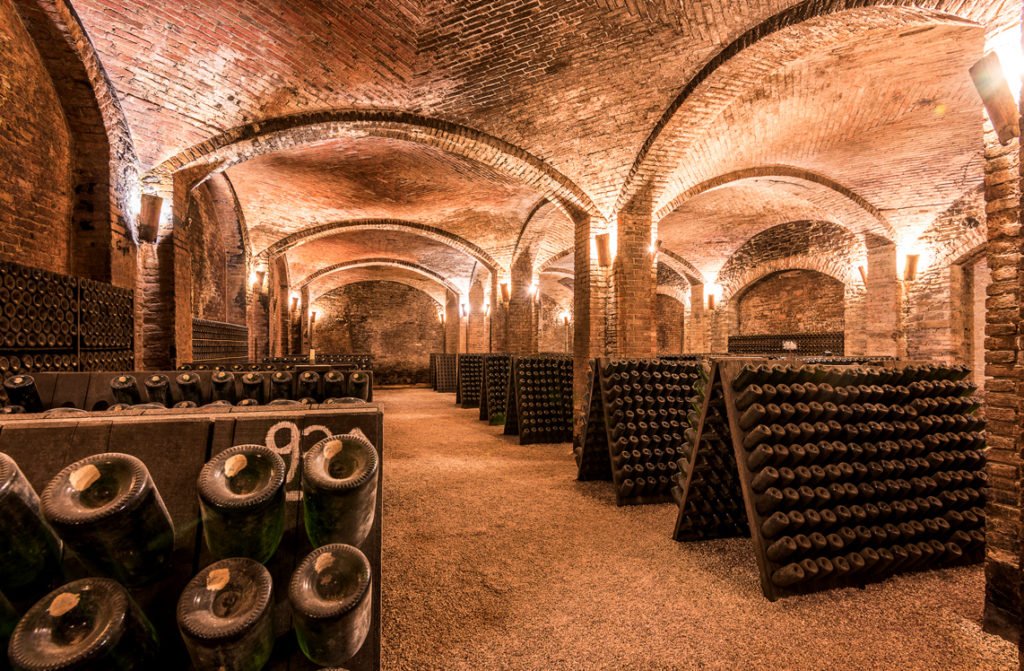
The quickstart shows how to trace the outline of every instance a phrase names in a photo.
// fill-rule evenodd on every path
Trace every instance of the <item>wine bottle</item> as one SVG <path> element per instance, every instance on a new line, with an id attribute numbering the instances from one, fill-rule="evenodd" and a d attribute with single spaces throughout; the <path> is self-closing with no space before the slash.
<path id="1" fill-rule="evenodd" d="M 182 401 L 191 401 L 196 407 L 203 402 L 199 376 L 193 373 L 186 372 L 177 376 L 175 381 Z"/>
<path id="2" fill-rule="evenodd" d="M 128 586 L 137 586 L 156 579 L 164 573 L 173 549 L 174 531 L 168 512 L 143 462 L 130 455 L 115 453 L 100 453 L 70 464 L 49 482 L 42 495 L 42 510 L 46 519 L 65 543 L 83 559 L 101 572 Z"/>
<path id="3" fill-rule="evenodd" d="M 367 373 L 357 371 L 352 373 L 349 378 L 348 391 L 348 395 L 366 401 L 369 399 L 370 384 L 370 379 Z"/>
<path id="4" fill-rule="evenodd" d="M 33 605 L 14 629 L 8 649 L 12 666 L 22 671 L 132 671 L 155 664 L 158 658 L 158 645 L 153 627 L 124 587 L 117 582 L 107 578 L 90 577 L 69 583 L 51 592 Z"/>
<path id="5" fill-rule="evenodd" d="M 176 614 L 178 626 L 194 667 L 199 670 L 234 671 L 260 671 L 269 660 L 274 644 L 272 612 L 272 577 L 263 565 L 250 559 L 234 557 L 222 560 L 204 568 L 187 584 L 178 601 Z"/>
<path id="6" fill-rule="evenodd" d="M 316 399 L 320 398 L 319 388 L 320 384 L 320 376 L 316 371 L 308 370 L 303 372 L 299 375 L 297 395 L 301 398 L 306 397 Z"/>
<path id="7" fill-rule="evenodd" d="M 150 402 L 159 404 L 165 407 L 171 407 L 174 403 L 171 392 L 169 380 L 166 375 L 160 374 L 154 374 L 146 378 L 144 384 Z"/>
<path id="8" fill-rule="evenodd" d="M 293 622 L 300 648 L 309 660 L 324 666 L 337 666 L 354 656 L 361 648 L 371 627 L 373 608 L 371 567 L 365 555 L 355 547 L 342 544 L 330 544 L 319 548 L 303 559 L 290 581 L 288 595 L 293 611 Z"/>
<path id="9" fill-rule="evenodd" d="M 262 405 L 264 401 L 264 380 L 262 374 L 251 372 L 243 375 L 242 379 L 243 395 L 246 399 L 250 399 L 256 402 L 252 405 Z"/>
<path id="10" fill-rule="evenodd" d="M 274 451 L 262 445 L 237 445 L 221 452 L 203 466 L 198 479 L 198 491 L 204 538 L 214 558 L 243 557 L 264 563 L 272 557 L 280 542 L 284 531 L 285 497 L 284 483 L 286 472 L 285 461 Z"/>
<path id="11" fill-rule="evenodd" d="M 30 599 L 35 600 L 50 589 L 54 578 L 60 575 L 62 551 L 62 544 L 42 516 L 39 497 L 14 461 L 7 455 L 0 452 L 0 536 L 5 540 L 0 545 L 0 592 L 14 600 Z"/>
<path id="12" fill-rule="evenodd" d="M 25 412 L 32 413 L 42 412 L 44 408 L 34 377 L 30 375 L 16 375 L 5 380 L 3 385 L 11 406 L 21 406 Z"/>
<path id="13" fill-rule="evenodd" d="M 348 396 L 348 391 L 344 375 L 337 370 L 332 369 L 323 375 L 324 389 L 324 396 L 327 398 L 343 398 Z"/>
<path id="14" fill-rule="evenodd" d="M 286 371 L 277 371 L 271 376 L 270 393 L 270 400 L 273 401 L 281 399 L 291 399 L 293 378 L 291 373 Z"/>
<path id="15" fill-rule="evenodd" d="M 360 432 L 327 437 L 316 444 L 303 456 L 302 480 L 304 521 L 307 533 L 314 546 L 340 542 L 357 546 L 362 544 L 374 523 L 379 467 L 379 461 L 376 449 Z"/>
<path id="16" fill-rule="evenodd" d="M 135 376 L 129 375 L 120 375 L 111 379 L 110 384 L 112 394 L 117 402 L 132 405 L 141 403 L 141 396 Z"/>

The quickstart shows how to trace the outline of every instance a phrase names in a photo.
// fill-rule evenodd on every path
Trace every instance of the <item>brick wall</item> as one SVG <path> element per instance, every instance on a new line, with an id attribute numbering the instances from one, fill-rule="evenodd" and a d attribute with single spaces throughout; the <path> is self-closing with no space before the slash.
<path id="1" fill-rule="evenodd" d="M 669 296 L 659 294 L 656 299 L 657 354 L 674 354 L 683 352 L 685 306 L 681 302 Z"/>
<path id="2" fill-rule="evenodd" d="M 380 383 L 429 383 L 429 353 L 442 351 L 442 327 L 438 319 L 439 305 L 424 293 L 403 284 L 383 280 L 350 284 L 319 297 L 313 303 L 313 308 L 319 312 L 313 335 L 313 345 L 319 353 L 369 353 L 375 357 L 375 374 Z"/>
<path id="3" fill-rule="evenodd" d="M 565 308 L 557 302 L 549 297 L 541 294 L 539 301 L 537 346 L 539 352 L 571 352 L 571 342 L 566 335 L 566 327 L 562 319 L 562 314 Z"/>
<path id="4" fill-rule="evenodd" d="M 192 259 L 192 314 L 199 318 L 239 324 L 246 323 L 246 255 L 232 198 L 223 176 L 216 176 L 193 191 L 186 225 L 182 231 Z"/>
<path id="5" fill-rule="evenodd" d="M 791 270 L 770 275 L 751 286 L 739 297 L 738 312 L 739 316 L 738 335 L 744 335 L 819 332 L 835 332 L 844 330 L 844 286 L 841 282 L 816 271 L 802 270 Z"/>
<path id="6" fill-rule="evenodd" d="M 58 272 L 70 272 L 71 220 L 73 209 L 71 149 L 69 131 L 54 87 L 29 34 L 9 0 L 0 0 L 0 185 L 0 258 Z"/>

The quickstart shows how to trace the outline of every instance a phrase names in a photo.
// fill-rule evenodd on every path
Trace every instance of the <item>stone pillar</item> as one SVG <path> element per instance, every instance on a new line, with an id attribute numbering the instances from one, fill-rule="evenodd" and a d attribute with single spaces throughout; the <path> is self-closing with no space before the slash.
<path id="1" fill-rule="evenodd" d="M 457 353 L 463 351 L 460 348 L 461 336 L 460 299 L 459 295 L 454 292 L 449 290 L 446 294 L 445 321 L 445 353 Z"/>
<path id="2" fill-rule="evenodd" d="M 1024 296 L 1024 254 L 1022 250 L 1020 197 L 1021 163 L 1019 142 L 1015 139 L 1005 146 L 1000 145 L 990 124 L 985 122 L 985 191 L 988 241 L 986 255 L 992 279 L 986 303 L 986 381 L 987 453 L 989 484 L 986 508 L 987 524 L 985 630 L 1012 638 L 1019 635 L 1021 612 L 1020 582 L 1022 509 L 1020 456 L 1024 441 L 1024 370 L 1022 303 Z"/>
<path id="3" fill-rule="evenodd" d="M 490 339 L 488 352 L 503 353 L 508 351 L 507 340 L 507 308 L 502 298 L 500 284 L 500 279 L 497 272 L 493 272 L 491 278 L 491 282 L 489 327 Z"/>
<path id="4" fill-rule="evenodd" d="M 595 253 L 593 239 L 598 234 L 607 232 L 607 222 L 587 215 L 577 215 L 575 222 L 575 274 L 573 304 L 574 411 L 574 442 L 579 445 L 587 410 L 583 403 L 587 387 L 587 370 L 591 359 L 608 355 L 609 351 L 607 325 L 611 275 L 611 268 L 601 268 Z"/>
<path id="5" fill-rule="evenodd" d="M 466 318 L 466 322 L 468 345 L 468 351 L 472 353 L 484 353 L 488 351 L 489 343 L 489 335 L 488 330 L 489 318 L 485 310 L 485 294 L 483 283 L 478 280 L 471 288 L 468 300 L 468 314 Z"/>
<path id="6" fill-rule="evenodd" d="M 614 272 L 617 357 L 649 357 L 656 354 L 655 301 L 657 283 L 655 258 L 651 251 L 652 229 L 652 218 L 649 212 L 640 213 L 622 212 L 618 218 L 617 252 L 614 264 Z"/>
<path id="7" fill-rule="evenodd" d="M 514 261 L 512 269 L 511 284 L 511 294 L 507 312 L 507 344 L 509 353 L 517 355 L 533 354 L 537 352 L 537 334 L 536 295 L 530 291 L 533 278 L 533 258 L 528 254 L 523 254 Z"/>
<path id="8" fill-rule="evenodd" d="M 691 284 L 691 291 L 689 319 L 684 328 L 684 353 L 705 353 L 710 351 L 709 337 L 710 333 L 710 321 L 704 294 L 704 284 Z"/>

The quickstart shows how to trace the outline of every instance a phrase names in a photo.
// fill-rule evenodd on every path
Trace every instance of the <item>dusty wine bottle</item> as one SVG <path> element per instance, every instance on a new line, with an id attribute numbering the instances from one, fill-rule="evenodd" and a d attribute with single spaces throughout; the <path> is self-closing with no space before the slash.
<path id="1" fill-rule="evenodd" d="M 50 589 L 55 578 L 60 576 L 62 545 L 42 516 L 39 498 L 13 459 L 0 452 L 0 536 L 5 540 L 0 546 L 0 592 L 15 600 L 30 599 L 35 600 Z"/>
<path id="2" fill-rule="evenodd" d="M 11 406 L 21 406 L 25 412 L 32 413 L 42 412 L 43 404 L 34 378 L 29 375 L 15 375 L 4 381 L 3 385 Z"/>
<path id="3" fill-rule="evenodd" d="M 196 404 L 193 408 L 203 403 L 199 376 L 194 373 L 186 372 L 177 376 L 175 381 L 182 401 L 190 401 Z"/>
<path id="4" fill-rule="evenodd" d="M 155 579 L 164 572 L 173 550 L 174 534 L 171 519 L 146 467 L 140 460 L 130 455 L 115 453 L 104 453 L 91 456 L 69 465 L 50 481 L 42 495 L 42 510 L 46 519 L 64 542 L 83 559 L 101 572 L 128 586 L 140 585 Z"/>
<path id="5" fill-rule="evenodd" d="M 373 608 L 371 567 L 365 555 L 355 547 L 342 544 L 329 544 L 315 550 L 302 561 L 289 584 L 288 595 L 293 611 L 293 622 L 300 648 L 309 660 L 321 665 L 332 666 L 341 664 L 355 655 L 363 645 L 371 626 Z"/>
<path id="6" fill-rule="evenodd" d="M 349 396 L 344 375 L 339 371 L 332 369 L 325 373 L 323 377 L 324 389 L 324 396 L 327 398 L 341 398 Z"/>
<path id="7" fill-rule="evenodd" d="M 225 371 L 218 371 L 213 374 L 211 378 L 212 396 L 212 401 L 226 401 L 232 404 L 235 402 L 235 377 L 233 373 Z"/>
<path id="8" fill-rule="evenodd" d="M 70 582 L 48 594 L 32 606 L 15 628 L 8 649 L 12 666 L 22 671 L 130 671 L 146 667 L 157 662 L 158 645 L 154 628 L 123 586 L 111 579 L 92 577 Z"/>
<path id="9" fill-rule="evenodd" d="M 370 379 L 367 373 L 357 371 L 352 373 L 349 378 L 348 395 L 354 397 L 364 400 L 369 400 L 369 395 Z"/>
<path id="10" fill-rule="evenodd" d="M 315 546 L 339 542 L 357 546 L 363 542 L 373 525 L 376 505 L 379 461 L 376 449 L 361 433 L 353 433 L 331 436 L 317 443 L 304 455 L 302 465 L 303 512 L 307 534 Z"/>
<path id="11" fill-rule="evenodd" d="M 238 445 L 223 451 L 204 465 L 197 480 L 204 539 L 214 558 L 243 557 L 263 563 L 271 558 L 279 545 L 284 531 L 285 478 L 286 468 L 284 460 L 273 450 L 261 445 Z"/>
<path id="12" fill-rule="evenodd" d="M 177 623 L 194 667 L 201 671 L 259 671 L 268 661 L 274 645 L 272 614 L 272 577 L 263 565 L 250 559 L 234 557 L 217 562 L 199 572 L 184 588 L 177 605 Z"/>
<path id="13" fill-rule="evenodd" d="M 287 371 L 277 371 L 271 375 L 270 388 L 270 400 L 273 401 L 281 399 L 290 399 L 292 395 L 292 387 L 293 377 L 291 373 Z"/>
<path id="14" fill-rule="evenodd" d="M 110 384 L 112 394 L 117 402 L 132 405 L 141 403 L 141 396 L 135 376 L 129 375 L 120 375 L 111 379 Z"/>
<path id="15" fill-rule="evenodd" d="M 171 407 L 173 403 L 169 380 L 166 375 L 160 374 L 156 374 L 147 377 L 144 384 L 146 388 L 148 396 L 150 402 L 159 404 L 165 407 Z"/>
<path id="16" fill-rule="evenodd" d="M 242 380 L 243 394 L 245 398 L 255 401 L 254 405 L 261 405 L 264 401 L 264 380 L 262 374 L 249 372 L 243 375 Z"/>

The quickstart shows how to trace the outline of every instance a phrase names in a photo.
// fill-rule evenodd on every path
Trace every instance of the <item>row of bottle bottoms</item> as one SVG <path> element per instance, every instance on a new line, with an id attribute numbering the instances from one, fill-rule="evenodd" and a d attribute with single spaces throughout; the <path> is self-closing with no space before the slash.
<path id="1" fill-rule="evenodd" d="M 970 368 L 962 364 L 950 365 L 936 365 L 932 364 L 908 365 L 901 368 L 874 366 L 841 366 L 774 364 L 745 364 L 733 380 L 733 390 L 739 391 L 751 384 L 766 384 L 770 385 L 804 383 L 839 385 L 908 385 L 918 382 L 957 382 L 970 376 Z"/>
<path id="2" fill-rule="evenodd" d="M 56 474 L 39 497 L 11 458 L 0 453 L 0 532 L 7 540 L 6 552 L 0 553 L 0 593 L 15 604 L 40 595 L 61 578 L 65 548 L 71 550 L 90 571 L 132 588 L 156 581 L 168 572 L 174 546 L 174 526 L 161 496 L 143 462 L 130 455 L 106 452 L 75 462 Z M 198 476 L 198 494 L 204 541 L 213 558 L 265 563 L 273 557 L 285 531 L 285 462 L 278 453 L 261 445 L 240 445 L 225 450 L 206 463 Z M 302 458 L 301 478 L 303 523 L 313 547 L 359 547 L 374 524 L 380 461 L 373 445 L 359 433 L 330 436 L 313 446 Z M 332 598 L 351 592 L 351 585 L 298 576 L 295 580 L 305 580 L 302 592 L 327 590 L 315 597 L 327 601 L 312 613 L 333 612 Z M 325 555 L 311 565 L 318 574 L 327 569 L 331 556 Z M 14 660 L 20 668 L 65 668 L 58 666 L 36 667 Z M 328 639 L 338 633 L 327 628 L 319 634 Z M 313 659 L 331 665 L 341 659 Z M 39 608 L 42 612 L 50 609 L 52 598 Z M 351 579 L 327 573 L 320 578 Z"/>
<path id="3" fill-rule="evenodd" d="M 126 374 L 113 377 L 110 382 L 111 394 L 120 408 L 148 405 L 152 407 L 199 407 L 205 405 L 261 405 L 278 401 L 297 400 L 304 403 L 316 403 L 326 399 L 352 399 L 367 400 L 370 392 L 370 377 L 363 373 L 353 373 L 347 376 L 333 369 L 322 376 L 315 371 L 303 371 L 295 381 L 289 371 L 279 371 L 270 375 L 269 394 L 262 373 L 247 373 L 241 376 L 239 386 L 233 373 L 225 371 L 215 372 L 211 378 L 211 392 L 209 400 L 204 395 L 200 377 L 194 373 L 185 372 L 175 376 L 174 383 L 179 401 L 175 401 L 175 395 L 170 378 L 164 374 L 147 375 L 144 380 L 145 399 L 135 376 Z M 8 399 L 8 405 L 26 412 L 42 412 L 45 408 L 34 377 L 30 375 L 16 375 L 4 381 L 3 386 Z"/>

